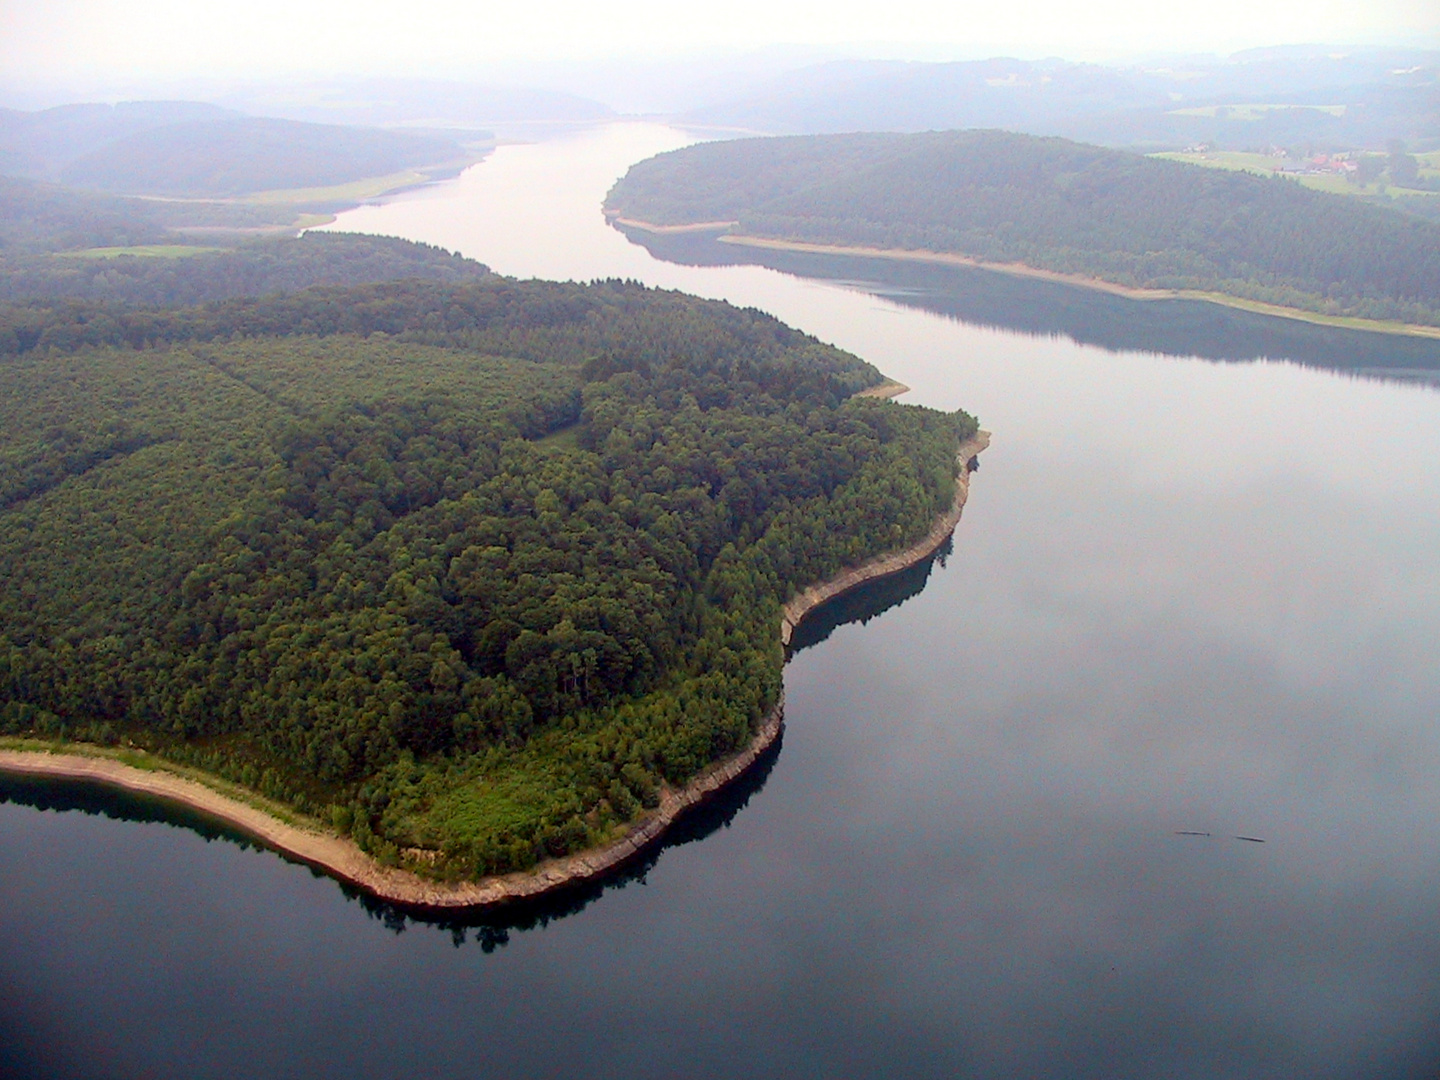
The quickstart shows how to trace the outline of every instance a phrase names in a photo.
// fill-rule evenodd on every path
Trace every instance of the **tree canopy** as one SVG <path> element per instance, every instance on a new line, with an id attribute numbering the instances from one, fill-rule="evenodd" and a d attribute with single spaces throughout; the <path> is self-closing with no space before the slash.
<path id="1" fill-rule="evenodd" d="M 999 263 L 1018 262 L 1053 271 L 1089 275 L 1127 286 L 1207 290 L 1325 313 L 1440 324 L 1440 225 L 1302 186 L 1289 180 L 1216 170 L 1078 143 L 995 131 L 943 132 L 806 136 L 704 143 L 657 156 L 633 166 L 606 198 L 608 212 L 661 225 L 733 220 L 740 234 L 811 242 L 950 252 Z"/>
<path id="2" fill-rule="evenodd" d="M 236 299 L 190 308 L 37 299 L 0 310 L 0 583 L 0 727 L 9 732 L 138 744 L 328 817 L 378 857 L 449 877 L 507 870 L 600 842 L 706 764 L 744 744 L 778 698 L 783 658 L 776 634 L 780 606 L 795 589 L 922 535 L 954 495 L 956 449 L 974 419 L 853 395 L 882 380 L 874 367 L 757 312 L 619 281 L 559 285 L 486 276 L 464 281 L 409 281 Z"/>

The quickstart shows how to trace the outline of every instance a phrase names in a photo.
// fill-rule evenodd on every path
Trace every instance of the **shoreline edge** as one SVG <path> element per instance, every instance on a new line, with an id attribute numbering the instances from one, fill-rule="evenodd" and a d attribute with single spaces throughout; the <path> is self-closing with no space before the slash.
<path id="1" fill-rule="evenodd" d="M 0 749 L 0 773 L 95 783 L 181 805 L 231 827 L 267 848 L 381 900 L 411 910 L 452 912 L 488 908 L 525 900 L 601 878 L 656 844 L 676 819 L 741 777 L 772 746 L 784 728 L 784 692 L 744 749 L 707 767 L 681 789 L 664 788 L 658 806 L 638 819 L 622 836 L 600 847 L 543 862 L 533 869 L 458 883 L 431 881 L 404 869 L 382 865 L 347 837 L 292 823 L 177 772 L 135 767 L 113 757 L 38 750 Z M 956 529 L 967 499 L 973 461 L 990 443 L 990 432 L 980 431 L 958 447 L 956 491 L 951 508 L 939 516 L 927 535 L 904 550 L 881 555 L 801 592 L 782 606 L 780 643 L 788 649 L 795 628 L 811 610 L 863 583 L 901 571 L 932 555 Z M 904 391 L 902 384 L 889 383 L 886 396 Z"/>
<path id="2" fill-rule="evenodd" d="M 1021 263 L 999 263 L 957 253 L 926 250 L 820 243 L 729 232 L 739 221 L 719 221 L 680 225 L 660 225 L 607 213 L 608 223 L 654 234 L 714 233 L 717 242 L 744 247 L 808 254 L 881 259 L 904 262 L 965 267 L 1072 286 L 1139 301 L 1186 300 L 1212 303 L 1238 310 L 1332 328 L 1411 337 L 1440 338 L 1440 326 L 1334 315 L 1259 301 L 1214 291 L 1126 286 L 1089 275 L 1046 270 Z"/>

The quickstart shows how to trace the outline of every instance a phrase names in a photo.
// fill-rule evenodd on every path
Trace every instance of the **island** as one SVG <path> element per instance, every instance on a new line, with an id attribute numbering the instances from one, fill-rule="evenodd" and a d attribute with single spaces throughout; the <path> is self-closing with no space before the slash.
<path id="1" fill-rule="evenodd" d="M 1430 336 L 1440 335 L 1440 224 L 1304 187 L 1291 179 L 1222 171 L 1064 140 L 988 130 L 800 136 L 705 142 L 653 157 L 633 166 L 606 196 L 606 215 L 624 228 L 665 231 L 711 229 L 723 242 L 793 250 L 970 265 L 1112 291 L 1138 299 L 1192 298 L 1317 322 Z"/>
<path id="2" fill-rule="evenodd" d="M 846 587 L 902 569 L 932 554 L 954 529 L 984 436 L 972 416 L 901 404 L 886 396 L 903 390 L 869 364 L 755 311 L 617 280 L 585 285 L 514 281 L 473 266 L 466 275 L 307 289 L 186 306 L 34 298 L 0 307 L 0 550 L 10 570 L 0 586 L 0 769 L 78 776 L 184 801 L 379 897 L 418 907 L 477 906 L 525 897 L 603 873 L 653 842 L 676 815 L 744 772 L 781 730 L 784 640 L 805 612 Z"/>

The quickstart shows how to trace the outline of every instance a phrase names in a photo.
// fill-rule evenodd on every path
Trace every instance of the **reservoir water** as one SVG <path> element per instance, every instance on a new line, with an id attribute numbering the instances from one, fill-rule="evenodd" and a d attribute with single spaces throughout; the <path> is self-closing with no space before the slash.
<path id="1" fill-rule="evenodd" d="M 944 561 L 830 614 L 787 668 L 787 733 L 769 768 L 621 882 L 550 906 L 471 926 L 418 924 L 361 902 L 330 881 L 156 806 L 63 785 L 0 784 L 0 1075 L 22 1077 L 1303 1077 L 1434 1077 L 1440 1056 L 1440 392 L 1410 373 L 1440 364 L 1440 345 L 1307 329 L 1203 306 L 1128 304 L 1056 286 L 832 260 L 771 258 L 767 267 L 710 240 L 651 251 L 604 224 L 599 201 L 629 163 L 688 141 L 673 128 L 627 123 L 533 145 L 506 146 L 453 181 L 342 215 L 334 227 L 400 235 L 457 249 L 507 274 L 561 278 L 627 277 L 758 307 L 867 358 L 913 389 L 906 400 L 975 412 L 995 435 Z"/>

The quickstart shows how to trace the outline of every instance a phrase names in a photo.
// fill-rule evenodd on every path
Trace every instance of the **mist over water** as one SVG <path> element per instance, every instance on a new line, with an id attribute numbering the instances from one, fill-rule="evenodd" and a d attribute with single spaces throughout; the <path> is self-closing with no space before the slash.
<path id="1" fill-rule="evenodd" d="M 1297 365 L 1286 357 L 1219 363 L 1229 346 L 1212 334 L 1128 352 L 1123 322 L 1083 345 L 1046 313 L 1047 291 L 1007 296 L 1004 310 L 1032 314 L 1037 332 L 964 322 L 845 282 L 808 280 L 758 265 L 690 266 L 661 261 L 602 221 L 600 198 L 631 162 L 688 141 L 669 127 L 627 123 L 539 145 L 505 146 L 454 181 L 343 215 L 334 228 L 395 234 L 456 248 L 506 274 L 563 278 L 626 277 L 755 306 L 862 355 L 913 389 L 906 400 L 975 412 L 993 433 L 951 553 L 916 591 L 902 584 L 791 660 L 784 745 L 764 783 L 700 840 L 664 850 L 640 880 L 489 937 L 382 919 L 310 871 L 186 828 L 36 808 L 33 794 L 0 804 L 0 1062 L 35 1076 L 706 1076 L 1431 1077 L 1440 1061 L 1440 631 L 1440 392 Z M 979 302 L 957 283 L 955 308 Z"/>

